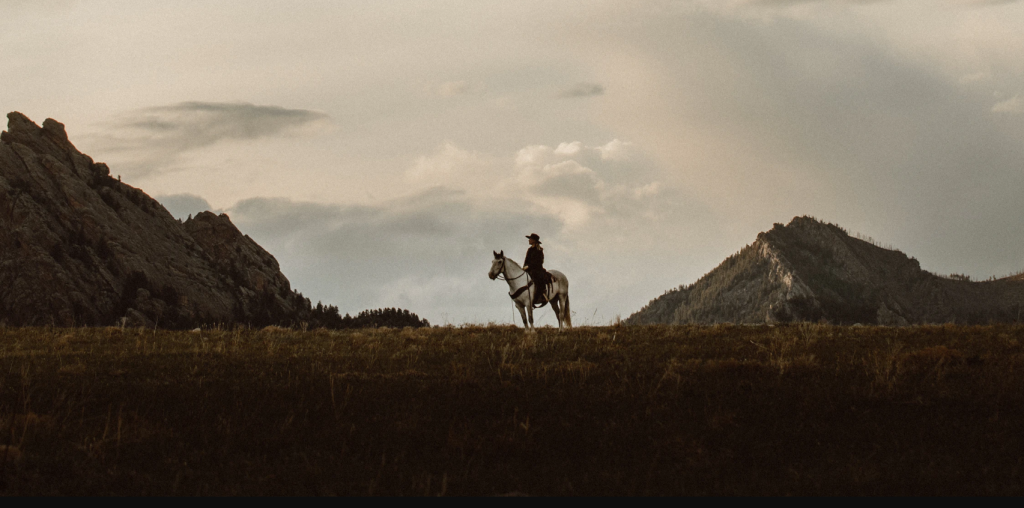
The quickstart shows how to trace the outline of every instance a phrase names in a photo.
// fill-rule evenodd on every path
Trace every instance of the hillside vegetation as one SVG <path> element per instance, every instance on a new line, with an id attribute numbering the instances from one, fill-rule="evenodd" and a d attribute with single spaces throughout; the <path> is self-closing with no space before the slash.
<path id="1" fill-rule="evenodd" d="M 547 495 L 772 495 L 799 494 L 1022 495 L 1024 447 L 1024 326 L 841 327 L 804 324 L 784 326 L 646 326 L 575 329 L 563 335 L 546 329 L 533 336 L 511 327 L 422 328 L 299 332 L 278 328 L 178 332 L 132 329 L 0 328 L 0 493 L 10 495 L 493 495 L 514 494 Z"/>

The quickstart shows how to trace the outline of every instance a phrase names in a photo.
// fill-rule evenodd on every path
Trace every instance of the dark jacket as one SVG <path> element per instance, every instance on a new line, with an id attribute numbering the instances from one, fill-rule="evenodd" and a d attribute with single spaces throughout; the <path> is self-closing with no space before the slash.
<path id="1" fill-rule="evenodd" d="M 544 255 L 541 246 L 531 246 L 527 252 L 526 258 L 524 262 L 524 266 L 535 284 L 541 289 L 534 292 L 534 306 L 542 306 L 546 301 L 543 288 L 549 283 L 547 271 L 543 268 Z"/>
<path id="2" fill-rule="evenodd" d="M 537 283 L 543 285 L 549 283 L 547 273 L 543 266 L 544 256 L 542 248 L 538 246 L 531 246 L 527 252 L 526 258 L 524 262 L 524 266 L 532 279 Z"/>
<path id="3" fill-rule="evenodd" d="M 537 246 L 531 246 L 527 252 L 523 267 L 532 274 L 535 273 L 539 273 L 544 271 L 543 265 L 544 257 L 543 250 Z"/>

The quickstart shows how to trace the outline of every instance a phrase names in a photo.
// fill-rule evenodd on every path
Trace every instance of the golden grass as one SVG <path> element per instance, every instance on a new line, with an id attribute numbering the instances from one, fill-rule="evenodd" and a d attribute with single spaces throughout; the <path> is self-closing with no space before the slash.
<path id="1" fill-rule="evenodd" d="M 397 495 L 826 494 L 1021 494 L 1024 477 L 1024 343 L 1024 328 L 1012 326 L 839 327 L 805 324 L 787 326 L 581 327 L 564 334 L 546 328 L 533 335 L 512 327 L 296 331 L 279 328 L 185 332 L 121 329 L 0 328 L 0 493 L 15 495 L 64 494 L 264 495 L 279 494 Z"/>

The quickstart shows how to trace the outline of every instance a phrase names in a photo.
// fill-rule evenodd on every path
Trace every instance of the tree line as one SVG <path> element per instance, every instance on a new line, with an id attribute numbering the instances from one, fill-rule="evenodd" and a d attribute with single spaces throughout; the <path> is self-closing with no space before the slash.
<path id="1" fill-rule="evenodd" d="M 308 322 L 311 328 L 343 329 L 356 328 L 379 328 L 383 327 L 394 328 L 414 327 L 412 328 L 429 327 L 430 323 L 425 319 L 420 319 L 416 314 L 404 309 L 393 308 L 373 309 L 364 310 L 354 317 L 347 313 L 341 317 L 337 306 L 330 305 L 325 306 L 319 301 L 316 306 L 311 309 Z"/>

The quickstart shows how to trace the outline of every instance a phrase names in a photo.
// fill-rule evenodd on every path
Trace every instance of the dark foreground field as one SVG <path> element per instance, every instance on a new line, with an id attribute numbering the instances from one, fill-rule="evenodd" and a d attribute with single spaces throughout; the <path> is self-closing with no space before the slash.
<path id="1" fill-rule="evenodd" d="M 176 332 L 109 329 L 0 329 L 0 494 L 406 495 L 811 494 L 1023 494 L 1024 465 L 1024 327 L 845 328 L 816 325 L 773 327 L 653 327 L 581 328 L 561 336 L 547 329 L 532 337 L 510 327 L 331 332 L 280 330 Z"/>

